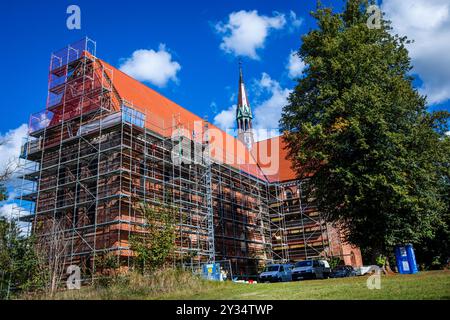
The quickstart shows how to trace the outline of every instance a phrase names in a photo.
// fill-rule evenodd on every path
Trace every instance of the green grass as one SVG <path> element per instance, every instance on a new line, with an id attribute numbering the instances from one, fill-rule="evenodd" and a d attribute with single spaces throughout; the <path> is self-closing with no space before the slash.
<path id="1" fill-rule="evenodd" d="M 317 280 L 270 284 L 254 284 L 256 285 L 230 283 L 226 284 L 217 284 L 215 288 L 195 293 L 177 294 L 171 294 L 159 297 L 162 299 L 292 299 L 296 300 L 315 299 L 450 299 L 450 271 L 434 271 L 430 272 L 422 272 L 416 275 L 403 275 L 381 276 L 381 290 L 375 289 L 371 290 L 366 287 L 367 277 L 358 277 L 337 279 Z"/>
<path id="2" fill-rule="evenodd" d="M 229 300 L 238 299 L 335 299 L 450 299 L 450 271 L 437 271 L 421 272 L 415 275 L 403 275 L 381 276 L 381 289 L 368 289 L 366 285 L 367 276 L 338 279 L 314 280 L 284 283 L 264 284 L 244 284 L 227 282 L 223 283 L 203 281 L 185 273 L 171 271 L 150 279 L 135 275 L 128 277 L 126 281 L 122 280 L 106 288 L 92 287 L 85 287 L 80 290 L 59 292 L 55 299 L 168 299 L 172 300 L 195 299 Z M 27 297 L 28 298 L 46 298 L 42 296 Z"/>

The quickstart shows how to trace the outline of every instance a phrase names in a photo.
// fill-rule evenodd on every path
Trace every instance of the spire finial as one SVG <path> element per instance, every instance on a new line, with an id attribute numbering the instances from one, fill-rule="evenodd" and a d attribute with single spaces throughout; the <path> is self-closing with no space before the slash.
<path id="1" fill-rule="evenodd" d="M 238 59 L 239 69 L 239 82 L 238 101 L 236 111 L 236 119 L 238 131 L 238 139 L 246 145 L 249 150 L 251 150 L 254 140 L 252 128 L 252 118 L 253 118 L 250 106 L 248 102 L 247 94 L 245 88 L 243 77 L 242 64 L 242 59 L 240 58 Z"/>
<path id="2" fill-rule="evenodd" d="M 242 66 L 243 62 L 242 64 L 242 60 L 240 57 L 238 61 L 239 67 L 239 71 L 240 79 L 239 79 L 242 84 L 243 78 Z"/>

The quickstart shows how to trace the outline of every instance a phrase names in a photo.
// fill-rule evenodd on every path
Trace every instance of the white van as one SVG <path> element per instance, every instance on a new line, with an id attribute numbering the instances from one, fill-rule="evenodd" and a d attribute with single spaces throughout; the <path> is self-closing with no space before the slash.
<path id="1" fill-rule="evenodd" d="M 303 261 L 300 261 L 295 264 L 292 273 L 292 280 L 309 279 L 325 279 L 329 278 L 330 272 L 331 272 L 329 264 L 326 260 L 307 260 Z"/>
<path id="2" fill-rule="evenodd" d="M 292 265 L 288 264 L 270 264 L 265 267 L 264 271 L 260 274 L 258 278 L 258 282 L 283 282 L 292 281 L 292 275 L 291 268 L 292 270 Z"/>

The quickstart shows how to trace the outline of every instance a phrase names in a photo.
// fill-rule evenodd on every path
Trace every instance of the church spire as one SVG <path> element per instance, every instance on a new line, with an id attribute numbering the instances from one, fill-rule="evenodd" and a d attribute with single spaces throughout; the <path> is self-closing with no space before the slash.
<path id="1" fill-rule="evenodd" d="M 238 100 L 236 112 L 236 119 L 238 131 L 238 139 L 242 141 L 246 145 L 249 150 L 251 150 L 254 140 L 252 126 L 252 121 L 253 117 L 246 90 L 243 78 L 242 66 L 242 62 L 239 60 L 239 83 Z"/>

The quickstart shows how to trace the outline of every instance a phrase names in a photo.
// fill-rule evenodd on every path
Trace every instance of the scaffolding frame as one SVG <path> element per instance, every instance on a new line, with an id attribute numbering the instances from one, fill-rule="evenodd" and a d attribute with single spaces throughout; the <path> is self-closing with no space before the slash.
<path id="1" fill-rule="evenodd" d="M 50 63 L 47 105 L 44 111 L 31 115 L 29 135 L 22 149 L 21 160 L 26 164 L 22 168 L 18 213 L 21 221 L 30 222 L 30 231 L 39 237 L 47 236 L 52 224 L 63 219 L 64 240 L 69 242 L 65 264 L 79 264 L 85 279 L 96 274 L 97 257 L 113 254 L 120 266 L 127 268 L 132 266 L 134 255 L 130 247 L 130 236 L 144 232 L 145 222 L 139 207 L 143 203 L 157 205 L 162 203 L 169 204 L 177 211 L 175 262 L 194 268 L 208 262 L 228 260 L 234 274 L 242 277 L 254 275 L 260 266 L 275 261 L 284 262 L 326 255 L 328 243 L 327 227 L 304 188 L 306 182 L 270 183 L 265 178 L 252 175 L 248 163 L 238 160 L 236 165 L 224 164 L 210 155 L 209 122 L 204 119 L 199 132 L 199 126 L 182 120 L 179 114 L 174 114 L 171 121 L 164 120 L 149 109 L 122 98 L 115 89 L 113 71 L 96 58 L 96 42 L 86 38 L 51 55 Z M 288 199 L 285 194 L 294 183 L 298 197 Z M 292 235 L 294 228 L 301 229 L 301 233 Z M 296 246 L 303 240 L 302 253 Z M 293 225 L 290 217 L 295 217 L 299 220 Z M 220 150 L 227 157 L 236 155 L 228 155 L 226 150 Z"/>
<path id="2" fill-rule="evenodd" d="M 329 231 L 330 225 L 328 225 L 317 207 L 313 189 L 308 178 L 303 180 L 296 180 L 277 183 L 272 185 L 272 193 L 273 195 L 271 205 L 273 209 L 271 212 L 271 217 L 273 234 L 277 235 L 273 245 L 274 256 L 278 257 L 281 262 L 294 262 L 298 261 L 324 258 L 328 259 L 335 256 L 331 249 Z"/>
<path id="3" fill-rule="evenodd" d="M 181 263 L 197 264 L 229 259 L 234 267 L 234 272 L 242 275 L 254 273 L 257 266 L 272 258 L 266 239 L 271 237 L 266 212 L 267 194 L 261 194 L 265 181 L 246 173 L 245 164 L 238 168 L 208 159 L 209 138 L 207 134 L 196 139 L 184 133 L 193 130 L 191 123 L 182 123 L 178 115 L 173 115 L 172 123 L 167 123 L 152 112 L 121 98 L 113 87 L 113 71 L 106 68 L 96 57 L 96 43 L 86 38 L 51 55 L 50 63 L 47 105 L 44 111 L 31 115 L 29 136 L 23 146 L 21 157 L 28 165 L 21 175 L 23 184 L 19 200 L 31 204 L 27 211 L 22 210 L 21 220 L 31 223 L 32 232 L 39 237 L 48 236 L 52 223 L 63 220 L 65 241 L 69 242 L 65 264 L 79 264 L 85 274 L 95 274 L 97 257 L 112 252 L 122 266 L 131 267 L 133 254 L 129 242 L 131 235 L 143 231 L 144 223 L 139 204 L 172 203 L 178 212 L 177 223 L 176 253 Z M 179 146 L 201 152 L 200 161 L 189 161 L 179 152 L 180 164 L 173 163 L 173 150 Z M 173 132 L 180 132 L 179 141 L 173 139 Z M 208 133 L 208 121 L 204 120 L 203 130 Z M 231 229 L 224 228 L 231 222 Z"/>

